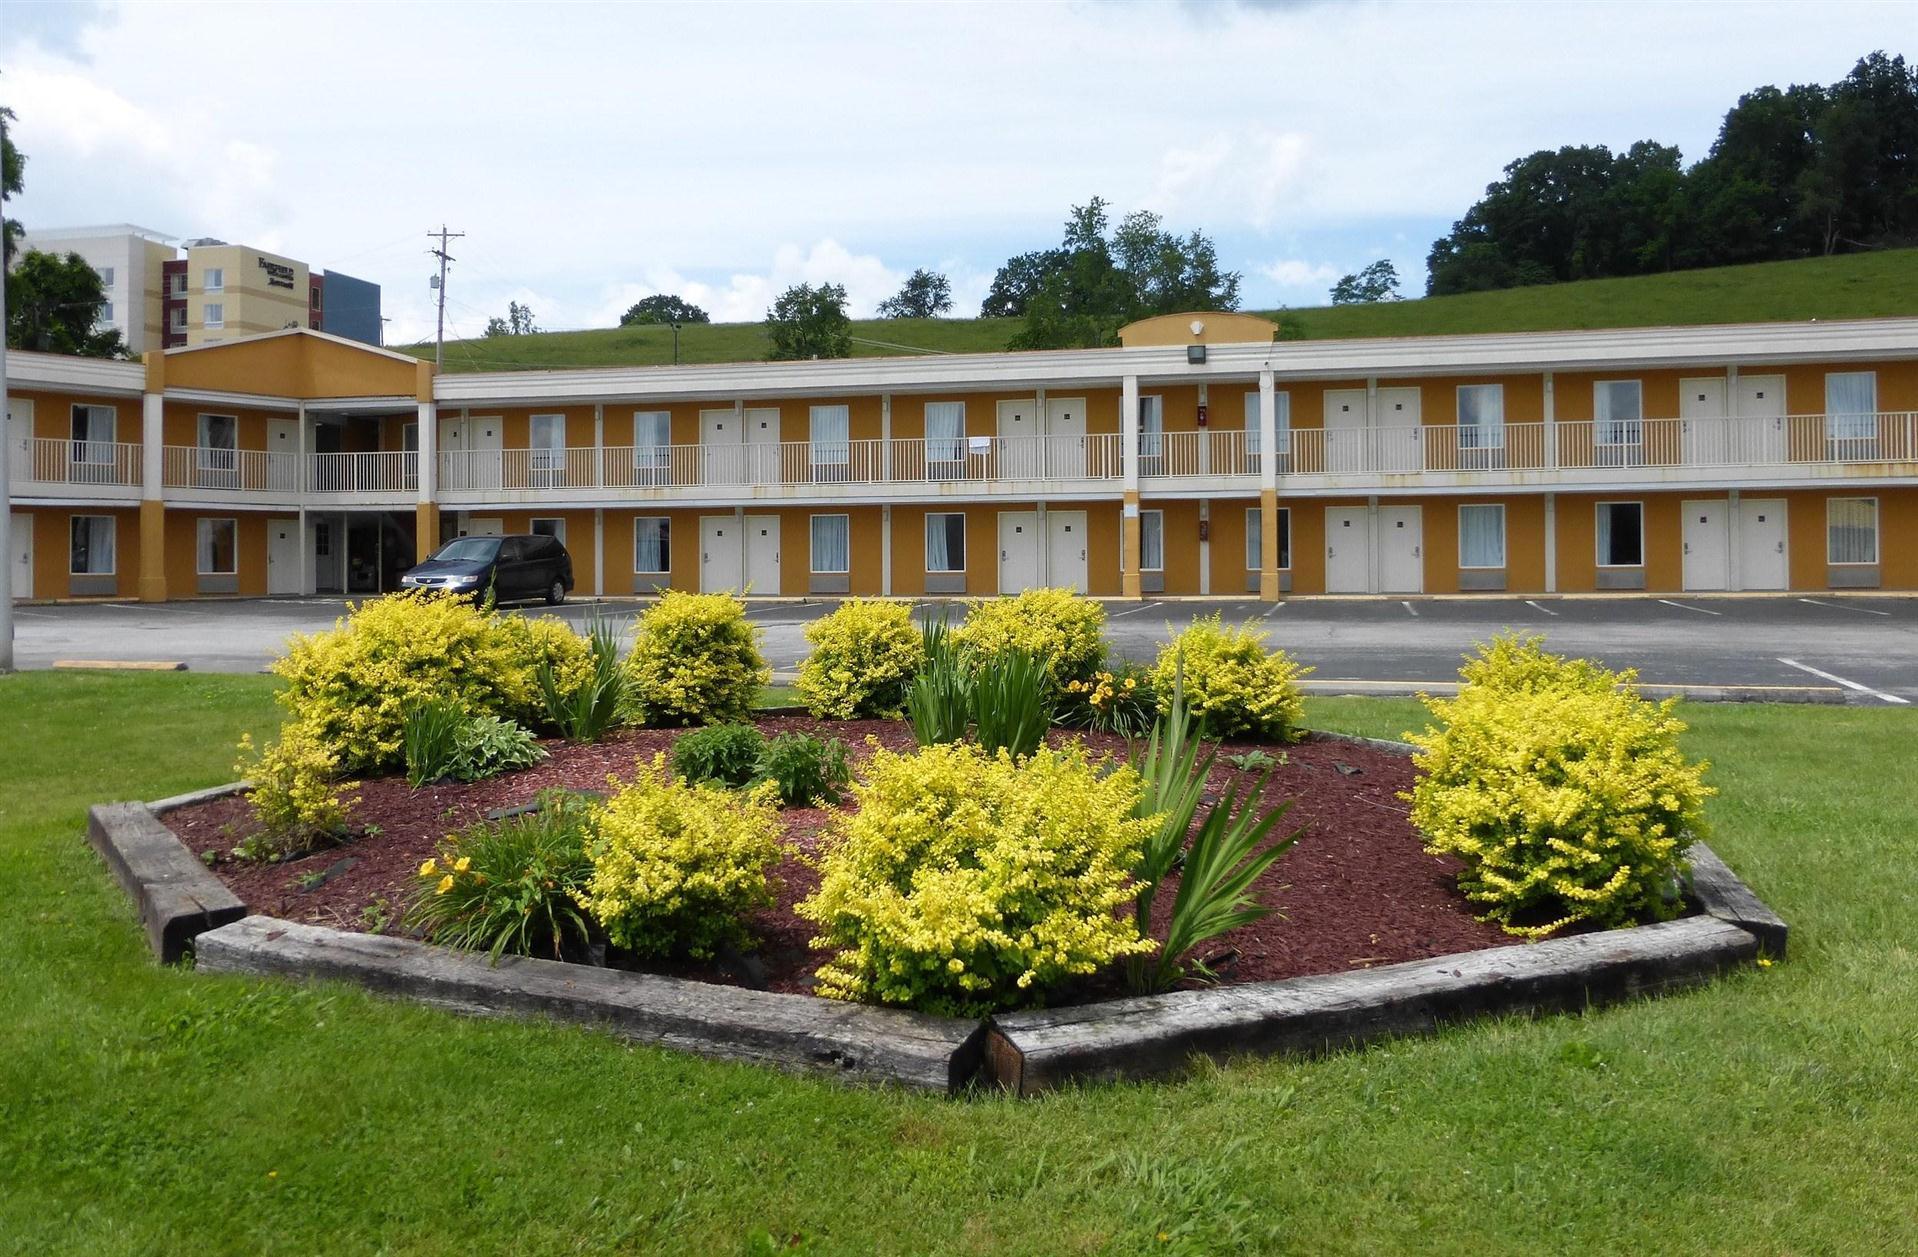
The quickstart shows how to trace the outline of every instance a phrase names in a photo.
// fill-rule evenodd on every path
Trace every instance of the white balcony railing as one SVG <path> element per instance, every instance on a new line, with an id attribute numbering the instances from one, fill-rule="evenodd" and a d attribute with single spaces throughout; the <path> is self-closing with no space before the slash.
<path id="1" fill-rule="evenodd" d="M 297 494 L 301 489 L 299 455 L 262 450 L 168 446 L 162 452 L 162 484 L 165 489 Z"/>
<path id="2" fill-rule="evenodd" d="M 139 487 L 142 482 L 142 447 L 136 443 L 81 441 L 52 438 L 20 438 L 15 440 L 10 466 L 11 477 L 16 483 L 70 486 L 96 486 Z"/>
<path id="3" fill-rule="evenodd" d="M 417 454 L 409 451 L 320 453 L 309 456 L 308 492 L 331 494 L 397 494 L 413 492 L 417 489 Z"/>

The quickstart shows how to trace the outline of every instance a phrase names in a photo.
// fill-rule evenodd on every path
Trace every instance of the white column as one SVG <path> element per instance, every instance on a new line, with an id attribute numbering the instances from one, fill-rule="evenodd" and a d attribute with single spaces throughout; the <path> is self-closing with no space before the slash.
<path id="1" fill-rule="evenodd" d="M 149 501 L 162 500 L 164 446 L 163 434 L 164 400 L 162 394 L 147 393 L 143 395 L 142 416 L 142 499 Z"/>
<path id="2" fill-rule="evenodd" d="M 1197 470 L 1199 474 L 1210 474 L 1210 424 L 1211 424 L 1208 383 L 1200 382 L 1197 387 L 1197 406 L 1207 413 L 1207 421 L 1205 426 L 1196 426 L 1197 453 Z"/>
<path id="3" fill-rule="evenodd" d="M 1547 469 L 1556 469 L 1558 465 L 1558 447 L 1555 410 L 1555 381 L 1553 372 L 1545 372 L 1543 376 L 1542 415 L 1544 426 L 1544 461 Z"/>
<path id="4" fill-rule="evenodd" d="M 1728 491 L 1727 508 L 1727 531 L 1728 541 L 1727 568 L 1728 588 L 1733 591 L 1742 590 L 1741 537 L 1740 518 L 1742 513 L 1740 508 L 1741 494 L 1739 488 L 1732 488 Z"/>
<path id="5" fill-rule="evenodd" d="M 1365 382 L 1366 395 L 1364 420 L 1365 430 L 1361 439 L 1365 470 L 1369 472 L 1378 471 L 1384 460 L 1380 457 L 1378 429 L 1378 382 L 1376 377 L 1368 377 Z M 1372 523 L 1374 535 L 1374 560 L 1377 552 L 1376 521 L 1375 517 Z M 1376 516 L 1376 503 L 1374 499 L 1374 516 Z M 1375 561 L 1373 569 L 1375 575 L 1377 570 Z"/>
<path id="6" fill-rule="evenodd" d="M 417 499 L 420 504 L 429 505 L 435 501 L 437 481 L 437 424 L 434 403 L 420 402 L 417 409 L 417 469 L 416 473 Z"/>
<path id="7" fill-rule="evenodd" d="M 1276 490 L 1278 472 L 1275 380 L 1273 372 L 1268 366 L 1261 370 L 1258 381 L 1260 446 L 1261 450 L 1261 484 L 1264 489 Z"/>
<path id="8" fill-rule="evenodd" d="M 881 477 L 884 482 L 890 483 L 892 479 L 893 460 L 891 419 L 892 399 L 890 393 L 881 396 L 881 457 L 880 461 Z M 885 577 L 889 593 L 890 577 L 890 565 L 888 562 Z M 887 535 L 889 544 L 890 530 L 888 525 Z"/>
<path id="9" fill-rule="evenodd" d="M 892 526 L 892 505 L 888 503 L 882 506 L 882 596 L 891 596 L 893 591 Z"/>
<path id="10" fill-rule="evenodd" d="M 1549 593 L 1557 592 L 1556 494 L 1547 492 L 1544 496 L 1544 573 L 1545 591 Z"/>
<path id="11" fill-rule="evenodd" d="M 594 465 L 592 485 L 596 488 L 604 487 L 604 409 L 603 404 L 596 403 L 594 407 Z"/>
<path id="12" fill-rule="evenodd" d="M 1201 499 L 1199 503 L 1199 516 L 1201 535 L 1200 545 L 1199 592 L 1202 597 L 1211 594 L 1211 543 L 1209 535 L 1210 513 L 1210 503 L 1208 499 Z"/>
<path id="13" fill-rule="evenodd" d="M 596 508 L 594 512 L 594 584 L 596 598 L 603 599 L 607 593 L 604 582 L 605 578 L 605 560 L 604 547 L 605 537 L 603 508 Z"/>
<path id="14" fill-rule="evenodd" d="M 1139 384 L 1136 375 L 1127 375 L 1122 379 L 1121 424 L 1123 491 L 1136 494 L 1139 487 L 1139 433 L 1140 417 Z"/>
<path id="15" fill-rule="evenodd" d="M 1049 462 L 1050 449 L 1049 432 L 1049 417 L 1047 413 L 1046 393 L 1044 388 L 1037 388 L 1035 395 L 1034 431 L 1040 442 L 1038 453 L 1039 457 L 1034 461 L 1039 468 L 1042 476 L 1050 476 Z"/>

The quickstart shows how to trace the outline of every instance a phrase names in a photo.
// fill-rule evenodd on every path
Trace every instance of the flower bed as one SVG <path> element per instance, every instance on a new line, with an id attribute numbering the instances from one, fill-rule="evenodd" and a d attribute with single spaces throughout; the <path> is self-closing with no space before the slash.
<path id="1" fill-rule="evenodd" d="M 1456 886 L 1457 863 L 1425 855 L 1399 795 L 1413 784 L 1413 765 L 1403 754 L 1349 740 L 1315 739 L 1290 747 L 1265 787 L 1267 803 L 1292 802 L 1288 823 L 1304 829 L 1298 843 L 1255 883 L 1255 895 L 1279 913 L 1227 934 L 1208 947 L 1206 955 L 1223 955 L 1221 979 L 1230 983 L 1338 973 L 1519 942 L 1494 925 L 1478 921 Z M 195 853 L 214 852 L 215 872 L 254 913 L 351 930 L 398 933 L 400 912 L 417 888 L 416 870 L 448 833 L 500 810 L 528 804 L 545 788 L 604 790 L 608 775 L 631 776 L 635 762 L 670 748 L 685 730 L 626 731 L 598 744 L 546 743 L 551 756 L 532 768 L 477 782 L 409 788 L 403 777 L 371 778 L 360 785 L 349 823 L 355 831 L 378 831 L 292 861 L 270 864 L 236 862 L 225 854 L 246 836 L 253 819 L 243 798 L 205 801 L 166 813 L 161 820 Z M 784 855 L 774 870 L 779 887 L 772 907 L 751 913 L 747 923 L 758 944 L 754 965 L 682 962 L 645 964 L 650 971 L 728 983 L 761 983 L 773 991 L 806 992 L 827 953 L 808 946 L 818 927 L 797 917 L 793 907 L 816 887 L 819 875 L 809 864 L 834 809 L 794 808 L 780 812 Z M 802 730 L 840 737 L 850 744 L 855 773 L 871 753 L 869 739 L 890 750 L 911 750 L 911 730 L 894 721 L 825 722 L 791 715 L 758 720 L 766 735 Z M 1082 737 L 1091 751 L 1123 757 L 1126 744 L 1116 736 L 1054 732 L 1052 741 Z M 1114 981 L 1059 992 L 1062 999 L 1104 999 L 1122 994 Z M 1252 776 L 1221 765 L 1213 774 L 1212 789 Z M 1167 893 L 1154 913 L 1161 919 L 1172 896 Z M 1227 743 L 1226 754 L 1254 748 Z"/>

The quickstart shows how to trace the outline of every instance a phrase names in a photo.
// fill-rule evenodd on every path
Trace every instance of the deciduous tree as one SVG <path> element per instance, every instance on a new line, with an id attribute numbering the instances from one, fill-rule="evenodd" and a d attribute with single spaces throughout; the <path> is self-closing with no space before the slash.
<path id="1" fill-rule="evenodd" d="M 793 360 L 848 357 L 851 353 L 850 320 L 846 311 L 846 289 L 841 285 L 822 283 L 816 287 L 802 283 L 788 288 L 768 311 L 766 321 L 772 349 L 770 356 L 773 360 Z"/>

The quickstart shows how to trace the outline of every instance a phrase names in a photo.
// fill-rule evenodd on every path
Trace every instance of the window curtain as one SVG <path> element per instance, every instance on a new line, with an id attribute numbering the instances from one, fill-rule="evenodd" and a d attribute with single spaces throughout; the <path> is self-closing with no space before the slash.
<path id="1" fill-rule="evenodd" d="M 668 518 L 643 517 L 635 519 L 635 572 L 662 573 L 670 570 L 669 554 L 670 522 Z"/>
<path id="2" fill-rule="evenodd" d="M 667 467 L 670 459 L 670 413 L 663 411 L 644 411 L 634 413 L 634 464 L 636 468 L 657 469 Z"/>
<path id="3" fill-rule="evenodd" d="M 1877 502 L 1872 499 L 1847 499 L 1833 498 L 1828 502 L 1828 561 L 1833 564 L 1871 564 L 1878 562 L 1877 525 Z"/>
<path id="4" fill-rule="evenodd" d="M 1249 508 L 1246 512 L 1246 564 L 1248 572 L 1262 570 L 1262 508 Z"/>
<path id="5" fill-rule="evenodd" d="M 1142 457 L 1158 458 L 1163 456 L 1163 425 L 1162 398 L 1155 395 L 1139 397 L 1139 451 Z"/>
<path id="6" fill-rule="evenodd" d="M 1141 528 L 1140 564 L 1142 571 L 1164 571 L 1163 546 L 1163 511 L 1143 511 L 1140 516 Z"/>
<path id="7" fill-rule="evenodd" d="M 1460 565 L 1465 568 L 1502 569 L 1505 565 L 1504 507 L 1496 504 L 1462 505 L 1459 510 Z"/>
<path id="8" fill-rule="evenodd" d="M 236 521 L 229 519 L 204 519 L 198 520 L 199 540 L 198 573 L 209 575 L 230 575 L 237 571 L 235 539 Z"/>
<path id="9" fill-rule="evenodd" d="M 926 445 L 925 456 L 928 462 L 958 462 L 964 457 L 964 405 L 959 402 L 934 402 L 926 404 L 925 413 Z"/>
<path id="10" fill-rule="evenodd" d="M 1635 503 L 1605 503 L 1597 507 L 1596 530 L 1598 560 L 1601 566 L 1640 566 L 1642 562 L 1642 522 L 1640 505 Z"/>
<path id="11" fill-rule="evenodd" d="M 1502 447 L 1504 443 L 1503 420 L 1503 385 L 1460 386 L 1458 393 L 1459 445 L 1460 449 L 1490 449 Z"/>
<path id="12" fill-rule="evenodd" d="M 849 517 L 844 515 L 817 515 L 812 517 L 812 570 L 817 573 L 844 573 L 849 571 Z"/>
<path id="13" fill-rule="evenodd" d="M 927 515 L 926 551 L 927 571 L 945 573 L 963 571 L 965 567 L 964 534 L 964 515 L 955 513 L 935 513 Z"/>
<path id="14" fill-rule="evenodd" d="M 843 466 L 849 462 L 849 407 L 842 405 L 830 406 L 815 406 L 811 408 L 811 445 L 813 465 L 826 465 Z"/>
<path id="15" fill-rule="evenodd" d="M 1875 372 L 1845 372 L 1826 374 L 1826 405 L 1829 436 L 1833 439 L 1869 439 L 1877 436 Z"/>
<path id="16" fill-rule="evenodd" d="M 1637 445 L 1641 443 L 1641 390 L 1638 381 L 1614 381 L 1595 384 L 1594 407 L 1598 443 L 1613 445 Z"/>
<path id="17" fill-rule="evenodd" d="M 111 517 L 75 516 L 72 520 L 70 539 L 70 572 L 79 575 L 106 575 L 115 572 L 115 522 Z"/>

